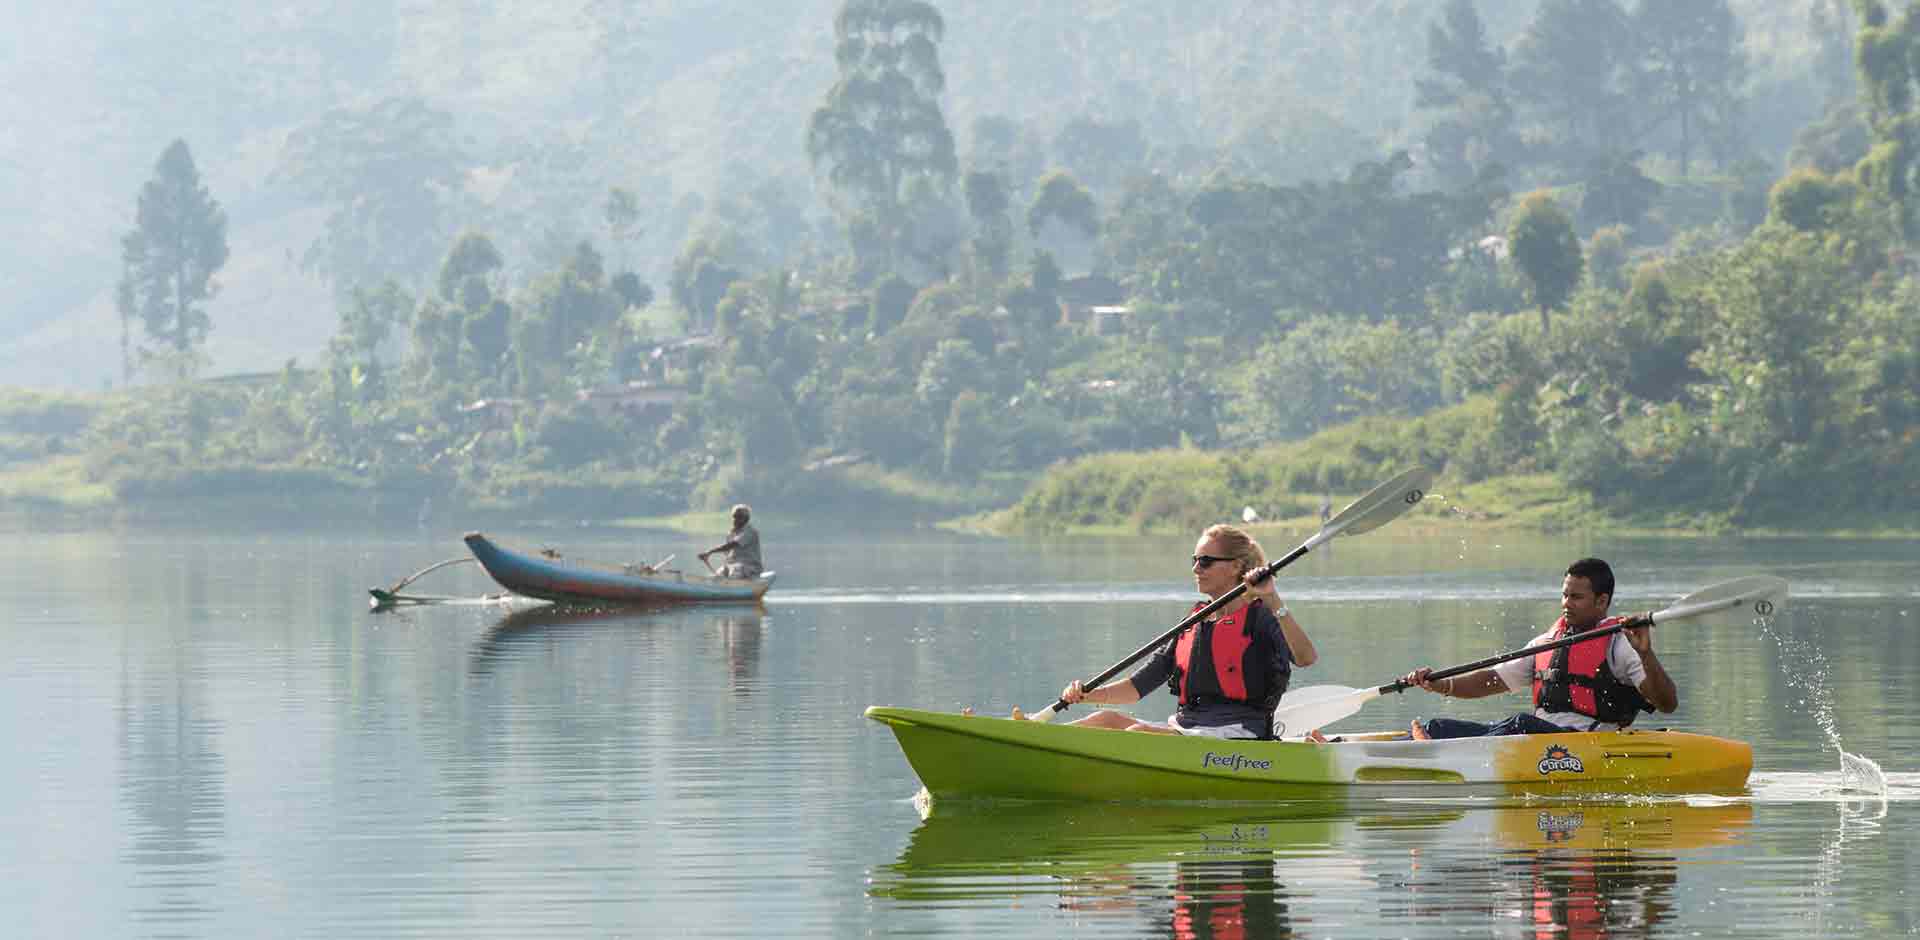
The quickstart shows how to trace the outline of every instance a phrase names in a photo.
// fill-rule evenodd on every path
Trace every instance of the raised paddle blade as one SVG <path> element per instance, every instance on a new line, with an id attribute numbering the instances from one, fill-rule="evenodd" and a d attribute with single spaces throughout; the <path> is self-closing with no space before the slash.
<path id="1" fill-rule="evenodd" d="M 1756 617 L 1769 617 L 1784 606 L 1789 596 L 1789 584 L 1785 579 L 1773 576 L 1749 576 L 1709 586 L 1679 599 L 1665 608 L 1649 615 L 1655 625 L 1666 621 L 1746 608 Z"/>
<path id="2" fill-rule="evenodd" d="M 1426 467 L 1414 467 L 1379 485 L 1343 509 L 1326 523 L 1304 547 L 1309 548 L 1339 535 L 1356 535 L 1370 531 L 1394 519 L 1421 501 L 1431 485 L 1432 474 Z"/>
<path id="3" fill-rule="evenodd" d="M 1358 712 L 1366 702 L 1379 695 L 1378 689 L 1358 689 L 1336 685 L 1317 685 L 1289 691 L 1274 712 L 1273 737 L 1298 737 Z"/>

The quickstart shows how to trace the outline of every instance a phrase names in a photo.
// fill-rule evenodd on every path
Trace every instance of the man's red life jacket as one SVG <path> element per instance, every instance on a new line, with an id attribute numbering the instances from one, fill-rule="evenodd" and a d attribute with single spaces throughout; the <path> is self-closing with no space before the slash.
<path id="1" fill-rule="evenodd" d="M 1182 632 L 1175 645 L 1175 670 L 1168 685 L 1183 706 L 1210 701 L 1228 701 L 1271 708 L 1284 692 L 1290 673 L 1278 676 L 1278 689 L 1270 686 L 1266 664 L 1276 659 L 1271 636 L 1250 629 L 1258 599 L 1236 610 Z M 1197 658 L 1210 668 L 1197 676 L 1194 667 Z M 1196 645 L 1204 645 L 1204 655 L 1196 656 Z M 1206 604 L 1198 603 L 1193 610 L 1201 610 Z"/>
<path id="2" fill-rule="evenodd" d="M 1654 711 L 1637 690 L 1614 676 L 1607 665 L 1607 654 L 1616 634 L 1609 634 L 1535 654 L 1533 691 L 1535 707 L 1550 712 L 1571 712 L 1624 727 L 1630 725 L 1640 711 Z M 1554 625 L 1552 639 L 1559 639 L 1569 634 L 1567 624 L 1563 615 Z M 1589 629 L 1600 629 L 1622 623 L 1626 618 L 1617 616 L 1604 619 Z"/>

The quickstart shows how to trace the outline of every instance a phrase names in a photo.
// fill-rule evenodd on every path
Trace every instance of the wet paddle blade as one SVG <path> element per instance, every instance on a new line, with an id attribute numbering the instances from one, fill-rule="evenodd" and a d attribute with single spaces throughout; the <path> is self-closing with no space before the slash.
<path id="1" fill-rule="evenodd" d="M 1288 692 L 1274 712 L 1274 737 L 1299 737 L 1357 713 L 1367 702 L 1381 695 L 1377 688 L 1358 689 L 1335 685 L 1318 685 Z"/>
<path id="2" fill-rule="evenodd" d="M 1709 586 L 1679 599 L 1668 607 L 1650 614 L 1655 624 L 1673 620 L 1743 609 L 1750 611 L 1752 616 L 1761 617 L 1771 616 L 1785 605 L 1789 595 L 1789 584 L 1785 579 L 1773 576 L 1749 576 Z"/>
<path id="3" fill-rule="evenodd" d="M 1340 511 L 1321 528 L 1320 541 L 1339 535 L 1356 535 L 1370 531 L 1396 518 L 1423 499 L 1432 481 L 1432 472 L 1423 467 L 1414 467 L 1379 485 Z"/>

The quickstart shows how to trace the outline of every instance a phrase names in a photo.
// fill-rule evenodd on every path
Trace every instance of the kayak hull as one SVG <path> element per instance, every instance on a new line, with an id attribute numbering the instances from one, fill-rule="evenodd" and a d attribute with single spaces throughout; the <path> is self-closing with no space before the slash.
<path id="1" fill-rule="evenodd" d="M 514 594 L 566 604 L 591 606 L 680 604 L 711 602 L 731 603 L 760 601 L 776 577 L 772 571 L 751 579 L 692 576 L 676 571 L 646 572 L 640 569 L 562 559 L 557 553 L 516 551 L 498 544 L 481 533 L 469 533 L 463 539 L 475 558 L 496 582 Z"/>
<path id="2" fill-rule="evenodd" d="M 866 716 L 889 727 L 931 797 L 938 799 L 1257 801 L 1483 793 L 1537 796 L 1594 794 L 1733 793 L 1742 791 L 1752 767 L 1752 748 L 1743 742 L 1683 732 L 1621 731 L 1417 741 L 1387 734 L 1350 736 L 1336 744 L 1295 741 L 1231 741 L 1195 736 L 1160 735 L 878 706 L 867 709 Z"/>

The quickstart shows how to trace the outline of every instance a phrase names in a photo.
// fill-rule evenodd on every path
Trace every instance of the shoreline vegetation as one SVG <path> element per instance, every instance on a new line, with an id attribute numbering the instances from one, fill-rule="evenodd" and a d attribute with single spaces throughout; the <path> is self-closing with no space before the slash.
<path id="1" fill-rule="evenodd" d="M 804 142 L 783 134 L 677 179 L 637 155 L 627 105 L 574 113 L 572 86 L 524 97 L 548 122 L 497 128 L 498 96 L 432 102 L 406 94 L 294 111 L 194 142 L 213 171 L 203 178 L 185 136 L 169 143 L 136 194 L 113 293 L 120 331 L 92 328 L 66 364 L 104 366 L 112 391 L 83 395 L 0 389 L 0 509 L 57 525 L 108 523 L 712 528 L 704 514 L 746 501 L 769 523 L 852 532 L 934 526 L 1007 535 L 1187 532 L 1226 519 L 1303 529 L 1404 467 L 1428 467 L 1437 487 L 1405 524 L 1576 533 L 1909 534 L 1920 520 L 1920 187 L 1914 186 L 1920 13 L 1866 0 L 1764 34 L 1817 36 L 1801 59 L 1747 70 L 1745 27 L 1730 5 L 1599 1 L 1502 10 L 1491 29 L 1470 0 L 1385 23 L 1368 14 L 1277 13 L 1227 37 L 1266 50 L 1276 36 L 1337 37 L 1324 75 L 1373 74 L 1380 49 L 1406 62 L 1380 85 L 1401 89 L 1355 112 L 1340 94 L 1247 105 L 1243 67 L 1218 86 L 1166 81 L 1149 50 L 1136 88 L 1108 47 L 1088 47 L 1085 74 L 1146 108 L 1111 111 L 1079 88 L 1006 112 L 1009 76 L 941 66 L 947 22 L 933 4 L 845 2 L 833 20 L 834 73 L 754 97 L 782 115 L 810 114 Z M 325 214 L 302 260 L 330 291 L 335 330 L 305 361 L 253 353 L 212 377 L 209 338 L 324 316 L 300 299 L 212 305 L 223 274 L 269 285 L 295 246 L 261 226 L 266 205 Z M 1133 1 L 1116 18 L 1186 54 L 1218 28 Z M 1316 138 L 1364 113 L 1357 126 L 1401 128 L 1311 156 L 1275 141 Z M 970 10 L 951 53 L 975 56 L 998 19 Z M 234 161 L 266 167 L 275 189 L 232 189 Z M 971 126 L 949 126 L 942 100 L 970 100 Z M 609 76 L 629 65 L 597 44 Z"/>
<path id="2" fill-rule="evenodd" d="M 758 501 L 759 513 L 779 527 L 843 522 L 852 515 L 881 528 L 934 527 L 981 536 L 1127 536 L 1186 532 L 1213 522 L 1232 521 L 1262 535 L 1308 534 L 1319 528 L 1322 503 L 1335 512 L 1372 485 L 1416 461 L 1440 472 L 1432 493 L 1394 527 L 1407 534 L 1505 530 L 1544 533 L 1599 529 L 1618 535 L 1785 537 L 1913 537 L 1914 521 L 1880 513 L 1817 513 L 1771 525 L 1736 525 L 1723 513 L 1658 509 L 1636 513 L 1605 506 L 1551 472 L 1478 473 L 1495 403 L 1482 399 L 1413 419 L 1365 418 L 1304 439 L 1237 452 L 1192 447 L 1098 453 L 1062 461 L 1032 475 L 1006 473 L 971 482 L 946 481 L 861 463 L 781 472 L 784 495 Z M 486 496 L 459 498 L 460 482 L 424 474 L 392 486 L 330 468 L 239 464 L 189 466 L 114 478 L 64 442 L 85 428 L 89 396 L 16 391 L 7 394 L 15 408 L 0 465 L 0 518 L 40 528 L 190 524 L 213 518 L 257 524 L 443 524 L 457 516 L 461 529 L 510 526 L 602 526 L 704 534 L 725 529 L 724 507 L 663 512 L 602 512 L 625 502 L 620 475 L 527 476 Z M 20 421 L 21 401 L 37 403 L 30 411 L 47 419 Z"/>

